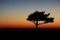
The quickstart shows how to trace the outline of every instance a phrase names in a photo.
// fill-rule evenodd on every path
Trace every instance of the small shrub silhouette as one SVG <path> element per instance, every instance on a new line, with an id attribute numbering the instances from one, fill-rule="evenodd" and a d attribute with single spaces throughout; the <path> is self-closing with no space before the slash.
<path id="1" fill-rule="evenodd" d="M 53 23 L 54 22 L 54 18 L 51 17 L 49 18 L 50 13 L 46 14 L 45 13 L 44 15 L 45 11 L 40 12 L 36 11 L 34 12 L 28 16 L 27 20 L 33 22 L 36 26 L 36 30 L 38 30 L 38 24 L 39 26 L 38 21 L 43 21 L 45 22 L 41 24 L 52 22 L 50 23 Z"/>

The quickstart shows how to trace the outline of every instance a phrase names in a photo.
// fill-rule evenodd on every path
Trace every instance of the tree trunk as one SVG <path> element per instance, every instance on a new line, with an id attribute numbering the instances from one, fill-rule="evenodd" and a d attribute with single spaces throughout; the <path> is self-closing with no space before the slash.
<path id="1" fill-rule="evenodd" d="M 38 21 L 36 21 L 36 31 L 38 31 Z"/>

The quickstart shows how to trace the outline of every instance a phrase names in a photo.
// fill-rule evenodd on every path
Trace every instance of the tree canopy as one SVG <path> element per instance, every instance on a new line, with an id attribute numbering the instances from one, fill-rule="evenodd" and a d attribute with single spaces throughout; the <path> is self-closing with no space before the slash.
<path id="1" fill-rule="evenodd" d="M 29 15 L 27 19 L 29 21 L 46 21 L 43 23 L 54 22 L 54 18 L 50 17 L 51 18 L 48 17 L 50 14 L 51 13 L 45 14 L 44 15 L 45 11 L 40 12 L 36 11 L 35 12 Z"/>

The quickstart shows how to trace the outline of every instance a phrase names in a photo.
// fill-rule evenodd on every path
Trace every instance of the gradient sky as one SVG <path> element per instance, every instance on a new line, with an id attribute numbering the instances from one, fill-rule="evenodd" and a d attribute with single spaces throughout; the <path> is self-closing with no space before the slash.
<path id="1" fill-rule="evenodd" d="M 19 28 L 29 28 L 31 25 L 31 27 L 35 27 L 35 25 L 31 22 L 30 22 L 25 19 L 29 16 L 28 15 L 36 11 L 45 11 L 45 13 L 50 13 L 51 14 L 50 17 L 54 17 L 55 19 L 54 18 L 54 23 L 50 23 L 41 25 L 39 25 L 40 28 L 60 28 L 60 0 L 0 0 L 0 28 L 3 27 L 9 27 L 16 28 L 14 27 Z M 16 27 L 17 26 L 19 27 Z M 54 27 L 52 27 L 52 26 L 53 26 Z M 57 26 L 58 27 L 56 27 L 56 26 Z"/>

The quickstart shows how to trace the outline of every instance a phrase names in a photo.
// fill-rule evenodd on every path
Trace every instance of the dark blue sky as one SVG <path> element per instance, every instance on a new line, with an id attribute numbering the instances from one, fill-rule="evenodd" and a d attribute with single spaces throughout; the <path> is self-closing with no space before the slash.
<path id="1" fill-rule="evenodd" d="M 32 8 L 34 9 L 37 8 L 35 9 L 43 7 L 41 8 L 51 8 L 56 7 L 57 9 L 60 5 L 58 0 L 0 0 L 0 8 L 5 9 L 5 10 L 11 8 L 17 9 L 15 8 L 20 9 L 21 8 L 22 9 L 29 8 L 33 9 Z"/>

